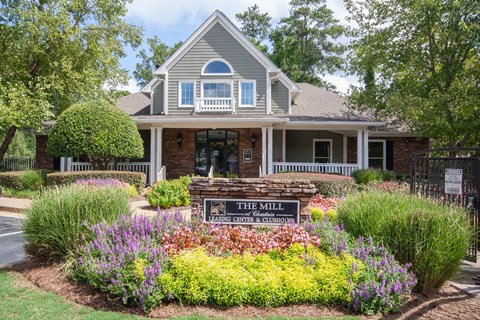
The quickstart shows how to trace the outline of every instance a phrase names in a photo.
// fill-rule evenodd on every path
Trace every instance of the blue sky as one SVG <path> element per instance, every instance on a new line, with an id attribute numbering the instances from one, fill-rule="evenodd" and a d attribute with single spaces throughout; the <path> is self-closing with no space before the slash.
<path id="1" fill-rule="evenodd" d="M 179 41 L 184 41 L 217 9 L 223 12 L 236 24 L 235 13 L 242 12 L 254 4 L 258 4 L 261 12 L 268 12 L 272 19 L 273 24 L 277 23 L 281 18 L 287 16 L 289 12 L 288 0 L 196 0 L 134 0 L 128 7 L 126 20 L 144 29 L 144 46 L 147 39 L 156 35 L 164 42 L 171 45 Z M 346 77 L 342 74 L 326 75 L 327 80 L 336 85 L 340 92 L 346 93 L 349 84 L 357 82 L 354 77 Z M 345 24 L 346 11 L 342 0 L 327 0 L 327 7 L 334 11 L 335 17 Z M 122 67 L 128 70 L 131 76 L 136 64 L 139 60 L 136 56 L 139 50 L 126 49 L 127 56 L 122 61 Z M 128 85 L 122 88 L 134 92 L 139 91 L 132 78 Z"/>

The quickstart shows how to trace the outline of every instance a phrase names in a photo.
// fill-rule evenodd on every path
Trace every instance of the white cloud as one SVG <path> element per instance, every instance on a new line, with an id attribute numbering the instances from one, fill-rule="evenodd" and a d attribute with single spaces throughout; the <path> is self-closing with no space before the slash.
<path id="1" fill-rule="evenodd" d="M 231 20 L 235 22 L 235 14 L 244 11 L 249 7 L 257 3 L 261 12 L 268 12 L 271 17 L 276 21 L 282 17 L 288 15 L 289 9 L 288 0 L 264 0 L 260 1 L 256 0 L 203 0 L 199 1 L 185 0 L 134 0 L 128 7 L 128 11 L 127 16 L 141 21 L 147 25 L 153 24 L 162 27 L 174 26 L 178 24 L 193 26 L 197 26 L 203 22 L 208 16 L 218 9 L 227 15 Z M 341 0 L 329 0 L 337 2 Z"/>
<path id="2" fill-rule="evenodd" d="M 323 77 L 323 79 L 336 86 L 338 92 L 342 94 L 348 94 L 349 92 L 350 85 L 352 85 L 359 86 L 360 84 L 357 78 L 353 76 L 331 75 L 327 75 Z"/>
<path id="3" fill-rule="evenodd" d="M 131 93 L 135 93 L 139 91 L 141 89 L 136 85 L 136 81 L 134 79 L 130 79 L 127 85 L 118 86 L 116 89 L 117 90 L 126 90 L 130 92 Z"/>

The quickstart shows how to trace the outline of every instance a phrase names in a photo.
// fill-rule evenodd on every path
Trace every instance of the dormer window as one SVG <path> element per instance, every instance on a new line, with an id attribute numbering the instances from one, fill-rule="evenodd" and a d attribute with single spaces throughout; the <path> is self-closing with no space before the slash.
<path id="1" fill-rule="evenodd" d="M 231 66 L 226 60 L 220 59 L 212 59 L 205 64 L 202 70 L 202 75 L 233 75 L 233 70 Z"/>

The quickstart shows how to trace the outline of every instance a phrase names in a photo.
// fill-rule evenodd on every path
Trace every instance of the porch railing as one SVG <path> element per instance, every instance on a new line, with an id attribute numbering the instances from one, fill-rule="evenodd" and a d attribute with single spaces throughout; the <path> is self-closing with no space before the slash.
<path id="1" fill-rule="evenodd" d="M 197 100 L 196 98 L 195 112 L 230 112 L 235 113 L 235 98 L 198 98 Z"/>
<path id="2" fill-rule="evenodd" d="M 150 174 L 149 176 L 150 168 L 150 162 L 118 162 L 117 165 L 116 170 L 121 171 L 125 171 L 142 172 L 146 174 L 147 180 L 147 184 L 151 183 L 150 182 Z M 84 162 L 72 162 L 69 169 L 67 166 L 67 171 L 87 171 L 92 169 L 91 164 Z M 113 170 L 113 163 L 108 166 L 109 170 Z"/>
<path id="3" fill-rule="evenodd" d="M 347 176 L 351 176 L 354 171 L 359 169 L 358 164 L 332 163 L 310 163 L 288 162 L 273 162 L 273 173 L 288 172 L 309 172 L 328 173 L 332 173 L 339 174 Z"/>
<path id="4" fill-rule="evenodd" d="M 0 161 L 0 171 L 15 171 L 30 170 L 35 168 L 36 159 L 32 157 L 33 158 L 27 158 L 9 157 L 5 157 L 1 163 Z"/>

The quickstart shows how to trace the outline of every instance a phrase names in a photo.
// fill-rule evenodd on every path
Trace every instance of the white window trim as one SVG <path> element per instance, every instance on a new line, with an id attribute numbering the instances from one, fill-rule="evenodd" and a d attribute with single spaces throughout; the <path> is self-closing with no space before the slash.
<path id="1" fill-rule="evenodd" d="M 256 80 L 239 80 L 238 83 L 238 106 L 241 107 L 256 107 Z M 241 84 L 244 83 L 253 83 L 253 105 L 249 104 L 243 104 L 241 103 L 242 99 L 241 90 Z"/>
<path id="2" fill-rule="evenodd" d="M 318 142 L 329 142 L 330 144 L 330 148 L 329 163 L 333 163 L 333 139 L 313 139 L 313 157 L 312 162 L 315 163 L 315 143 Z"/>
<path id="3" fill-rule="evenodd" d="M 206 62 L 202 68 L 201 75 L 214 76 L 219 76 L 226 75 L 233 76 L 234 72 L 233 73 L 233 69 L 230 63 L 224 59 L 218 58 L 213 58 L 215 59 L 210 59 L 210 60 Z M 205 68 L 211 63 L 217 61 L 225 63 L 230 69 L 232 71 L 229 73 L 205 73 Z"/>
<path id="4" fill-rule="evenodd" d="M 223 83 L 230 84 L 231 88 L 231 96 L 228 98 L 234 99 L 234 93 L 233 80 L 217 79 L 202 79 L 200 85 L 201 95 L 201 99 L 204 99 L 204 86 L 202 86 L 206 83 Z"/>
<path id="5" fill-rule="evenodd" d="M 195 106 L 196 100 L 196 84 L 195 80 L 183 80 L 178 82 L 178 107 L 181 108 L 192 108 Z M 183 83 L 192 83 L 193 85 L 193 103 L 192 105 L 188 104 L 182 104 L 182 90 L 181 88 Z"/>
<path id="6" fill-rule="evenodd" d="M 370 139 L 368 142 L 368 143 L 373 142 L 382 142 L 383 146 L 383 170 L 386 170 L 386 140 L 382 139 Z M 370 159 L 381 159 L 378 157 L 370 157 L 370 154 L 368 154 L 368 168 L 370 168 Z M 370 148 L 369 149 L 370 151 Z"/>

